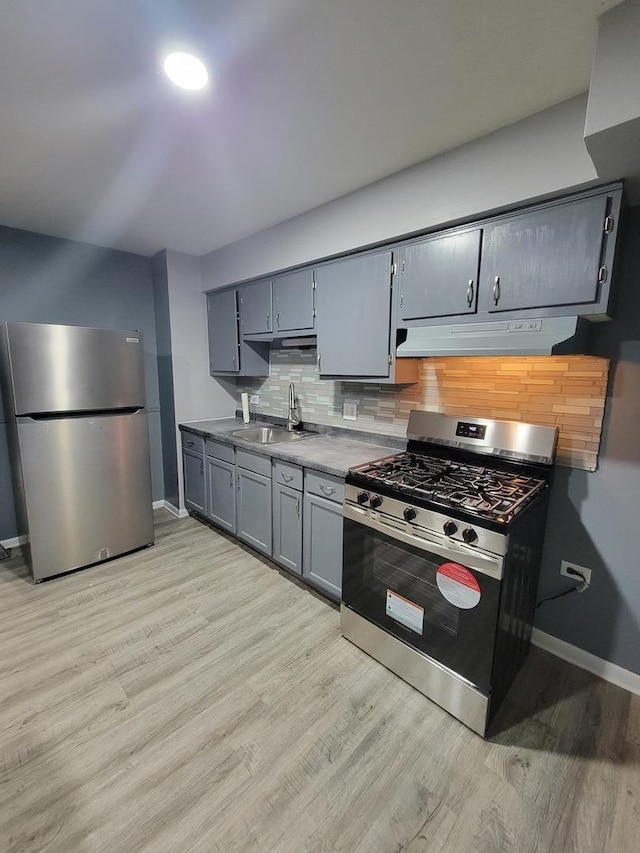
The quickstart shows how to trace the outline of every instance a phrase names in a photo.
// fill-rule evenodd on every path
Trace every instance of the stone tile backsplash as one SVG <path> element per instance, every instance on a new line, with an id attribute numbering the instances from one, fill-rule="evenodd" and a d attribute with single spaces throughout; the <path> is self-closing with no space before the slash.
<path id="1" fill-rule="evenodd" d="M 387 435 L 404 436 L 410 411 L 415 408 L 454 414 L 517 420 L 559 427 L 558 464 L 595 471 L 603 420 L 609 365 L 608 360 L 589 356 L 471 357 L 435 357 L 421 360 L 419 382 L 409 386 L 392 386 L 352 383 L 318 379 L 315 349 L 273 349 L 271 353 L 269 378 L 237 379 L 238 400 L 241 391 L 260 395 L 260 404 L 250 404 L 251 412 L 281 417 L 287 417 L 289 383 L 294 381 L 300 416 L 305 421 Z M 349 421 L 341 418 L 344 400 L 358 402 L 357 421 Z"/>

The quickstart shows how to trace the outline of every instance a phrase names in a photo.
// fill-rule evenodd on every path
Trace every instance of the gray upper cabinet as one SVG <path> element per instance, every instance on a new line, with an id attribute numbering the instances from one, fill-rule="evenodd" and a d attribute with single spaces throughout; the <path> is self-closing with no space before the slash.
<path id="1" fill-rule="evenodd" d="M 310 269 L 303 269 L 275 277 L 272 282 L 273 294 L 273 330 L 275 334 L 297 331 L 311 332 L 315 327 L 314 292 L 314 271 Z"/>
<path id="2" fill-rule="evenodd" d="M 481 292 L 481 308 L 489 312 L 501 312 L 575 305 L 595 304 L 602 299 L 601 288 L 607 283 L 608 271 L 603 261 L 603 243 L 606 238 L 608 197 L 605 193 L 530 211 L 491 225 L 487 231 L 487 245 L 483 265 Z"/>
<path id="3" fill-rule="evenodd" d="M 383 251 L 328 263 L 316 269 L 316 289 L 318 366 L 320 375 L 350 377 L 389 377 L 390 371 L 391 270 L 392 251 Z"/>
<path id="4" fill-rule="evenodd" d="M 475 313 L 477 305 L 478 281 L 482 230 L 477 229 L 469 231 L 428 238 L 420 242 L 403 246 L 400 251 L 399 299 L 398 314 L 401 321 Z"/>
<path id="5" fill-rule="evenodd" d="M 236 526 L 235 464 L 207 456 L 205 463 L 207 503 L 207 518 L 221 527 L 235 534 Z"/>
<path id="6" fill-rule="evenodd" d="M 238 373 L 240 369 L 237 307 L 235 290 L 217 291 L 207 293 L 208 334 L 210 369 L 210 374 L 229 373 Z"/>
<path id="7" fill-rule="evenodd" d="M 271 279 L 265 279 L 241 286 L 238 290 L 240 321 L 241 332 L 244 337 L 252 335 L 260 335 L 272 333 L 272 310 Z"/>

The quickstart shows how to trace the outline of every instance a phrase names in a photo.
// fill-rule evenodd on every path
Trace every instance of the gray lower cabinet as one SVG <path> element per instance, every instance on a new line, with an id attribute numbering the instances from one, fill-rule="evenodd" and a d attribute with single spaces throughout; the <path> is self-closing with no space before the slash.
<path id="1" fill-rule="evenodd" d="M 339 600 L 341 596 L 343 551 L 343 519 L 342 502 L 344 491 L 344 481 L 337 478 L 319 474 L 312 471 L 305 471 L 303 551 L 303 578 L 334 598 Z"/>
<path id="2" fill-rule="evenodd" d="M 183 447 L 184 497 L 185 505 L 188 509 L 203 515 L 206 515 L 206 497 L 204 463 L 204 458 L 203 454 L 192 451 Z"/>
<path id="3" fill-rule="evenodd" d="M 302 575 L 302 546 L 303 538 L 302 515 L 302 493 L 290 487 L 274 482 L 273 487 L 273 559 L 295 573 Z"/>
<path id="4" fill-rule="evenodd" d="M 236 532 L 236 473 L 234 464 L 207 455 L 205 463 L 207 506 L 207 518 L 232 533 Z"/>
<path id="5" fill-rule="evenodd" d="M 272 551 L 272 502 L 271 477 L 240 467 L 236 467 L 236 535 L 256 549 L 271 557 Z"/>

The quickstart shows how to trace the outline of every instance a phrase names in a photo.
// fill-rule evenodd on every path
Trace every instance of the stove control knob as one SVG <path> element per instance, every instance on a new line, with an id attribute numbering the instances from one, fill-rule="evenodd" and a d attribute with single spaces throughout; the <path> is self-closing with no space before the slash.
<path id="1" fill-rule="evenodd" d="M 357 495 L 356 499 L 358 504 L 362 505 L 368 502 L 369 498 L 369 493 L 365 491 L 360 491 Z"/>
<path id="2" fill-rule="evenodd" d="M 446 535 L 450 537 L 456 533 L 458 529 L 457 525 L 451 520 L 447 520 L 444 524 L 443 528 Z"/>
<path id="3" fill-rule="evenodd" d="M 476 532 L 473 528 L 469 527 L 464 529 L 462 535 L 463 539 L 467 544 L 471 544 L 477 540 L 478 536 Z"/>
<path id="4" fill-rule="evenodd" d="M 405 521 L 409 522 L 415 519 L 417 515 L 417 513 L 415 509 L 411 507 L 406 507 L 403 513 Z"/>
<path id="5" fill-rule="evenodd" d="M 381 505 L 383 501 L 383 497 L 376 495 L 375 495 L 371 497 L 370 502 L 370 507 L 375 509 Z"/>

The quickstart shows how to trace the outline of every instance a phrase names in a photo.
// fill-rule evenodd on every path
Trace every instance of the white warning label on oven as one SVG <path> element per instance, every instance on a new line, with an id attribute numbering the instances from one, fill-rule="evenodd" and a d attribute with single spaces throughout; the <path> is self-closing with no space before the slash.
<path id="1" fill-rule="evenodd" d="M 471 609 L 479 603 L 481 598 L 481 592 L 479 584 L 473 574 L 465 567 L 457 563 L 449 562 L 441 565 L 438 569 L 436 575 L 436 581 L 438 588 L 445 599 L 455 606 L 461 609 Z"/>
<path id="2" fill-rule="evenodd" d="M 392 591 L 387 588 L 386 605 L 386 614 L 418 634 L 422 635 L 423 631 L 424 609 L 418 605 Z"/>

